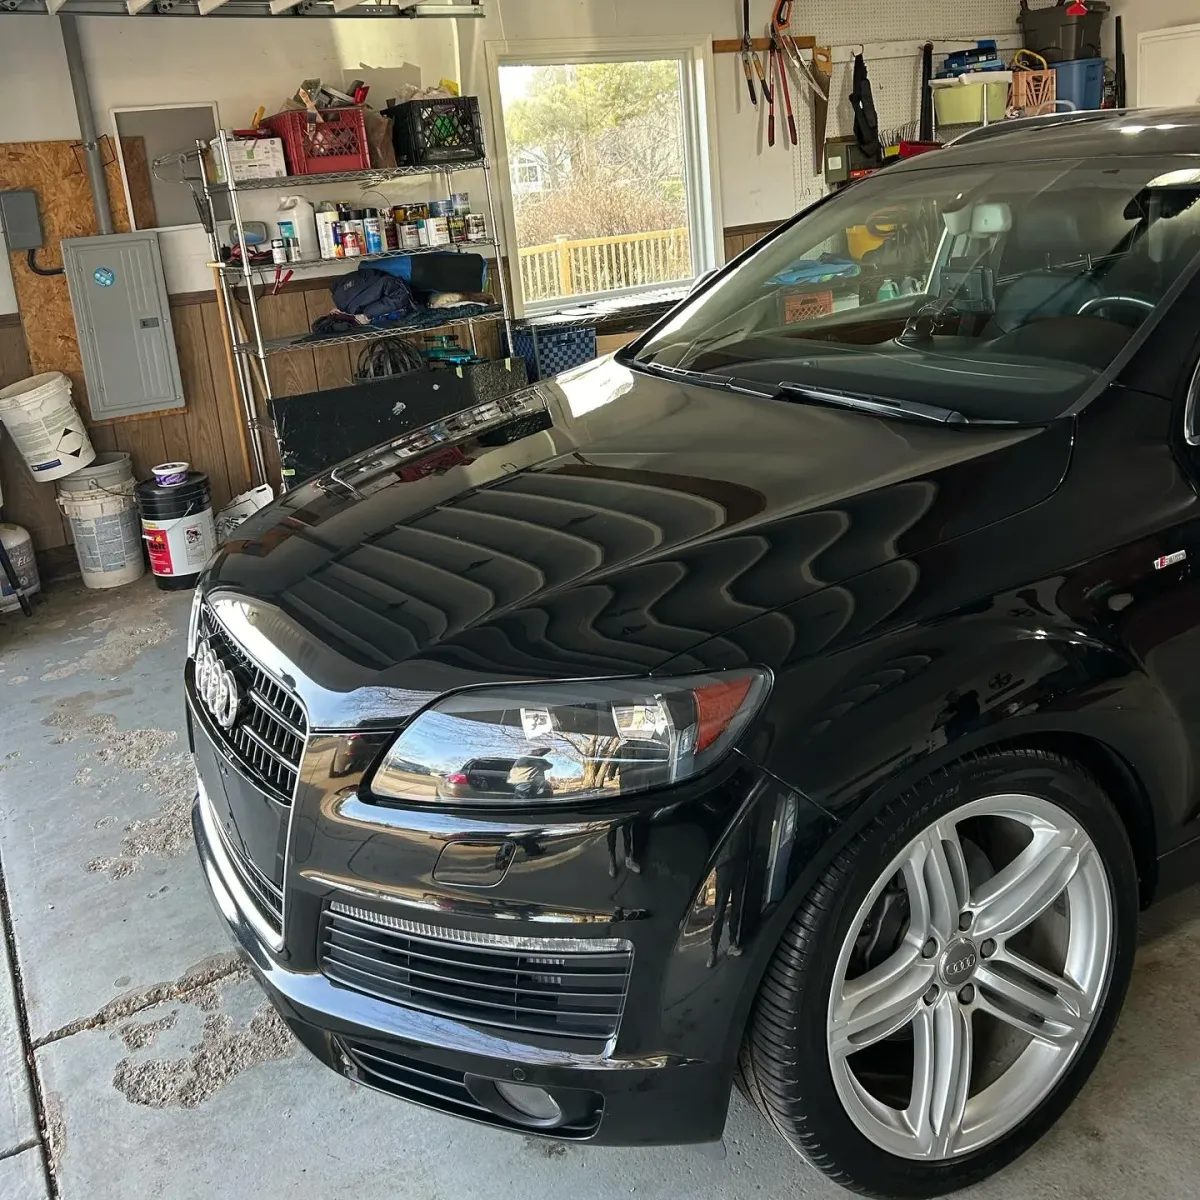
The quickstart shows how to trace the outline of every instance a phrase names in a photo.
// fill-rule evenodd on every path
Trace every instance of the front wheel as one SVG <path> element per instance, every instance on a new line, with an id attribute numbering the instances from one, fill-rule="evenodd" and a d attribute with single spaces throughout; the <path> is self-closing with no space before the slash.
<path id="1" fill-rule="evenodd" d="M 835 1180 L 867 1195 L 908 1198 L 943 1195 L 990 1175 L 1029 1147 L 1061 1114 L 1092 1071 L 1115 1023 L 1131 974 L 1137 915 L 1137 875 L 1125 830 L 1110 801 L 1089 774 L 1054 753 L 1014 750 L 974 758 L 953 766 L 892 804 L 841 853 L 796 912 L 766 972 L 742 1053 L 742 1078 L 752 1097 L 797 1151 Z"/>

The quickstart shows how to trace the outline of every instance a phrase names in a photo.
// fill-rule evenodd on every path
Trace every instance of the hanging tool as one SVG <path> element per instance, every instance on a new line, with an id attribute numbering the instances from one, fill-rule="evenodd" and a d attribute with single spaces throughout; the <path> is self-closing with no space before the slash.
<path id="1" fill-rule="evenodd" d="M 782 40 L 789 21 L 792 0 L 779 0 L 775 10 L 770 30 L 769 67 L 773 92 L 770 101 L 767 141 L 769 146 L 774 146 L 775 116 L 776 97 L 782 92 L 785 108 L 791 145 L 798 146 L 798 138 L 787 74 L 787 61 Z"/>
<path id="2" fill-rule="evenodd" d="M 793 0 L 779 0 L 774 13 L 772 25 L 772 37 L 777 39 L 815 98 L 828 102 L 829 87 L 827 78 L 823 83 L 819 71 L 815 70 L 816 62 L 816 51 L 814 47 L 814 67 L 810 67 L 804 58 L 796 40 L 789 31 Z"/>
<path id="3" fill-rule="evenodd" d="M 933 77 L 933 42 L 924 42 L 921 52 L 921 71 L 918 140 L 929 143 L 933 141 L 933 96 L 930 82 Z"/>
<path id="4" fill-rule="evenodd" d="M 270 294 L 274 296 L 278 294 L 283 286 L 284 286 L 290 281 L 294 274 L 294 270 L 288 269 L 285 274 L 283 266 L 277 266 L 274 279 L 274 283 Z"/>
<path id="5" fill-rule="evenodd" d="M 814 92 L 812 96 L 813 116 L 813 133 L 814 171 L 818 176 L 822 173 L 824 166 L 825 140 L 828 126 L 829 96 L 831 88 L 833 64 L 831 47 L 825 46 L 815 46 L 813 50 L 812 74 L 822 87 L 821 93 Z"/>
<path id="6" fill-rule="evenodd" d="M 770 104 L 773 99 L 765 77 L 761 61 L 754 50 L 750 30 L 750 0 L 743 0 L 743 32 L 741 56 L 743 68 L 752 104 L 757 107 L 758 101 L 753 80 L 757 75 L 764 101 Z"/>

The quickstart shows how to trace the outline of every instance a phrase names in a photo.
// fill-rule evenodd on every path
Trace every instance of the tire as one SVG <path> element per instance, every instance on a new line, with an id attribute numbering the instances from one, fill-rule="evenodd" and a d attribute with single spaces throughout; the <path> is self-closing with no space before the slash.
<path id="1" fill-rule="evenodd" d="M 888 805 L 836 858 L 799 906 L 775 950 L 760 986 L 739 1058 L 737 1085 L 802 1156 L 834 1181 L 866 1196 L 909 1199 L 945 1195 L 992 1175 L 1032 1146 L 1064 1112 L 1093 1070 L 1110 1036 L 1128 987 L 1135 948 L 1138 895 L 1134 858 L 1120 817 L 1096 781 L 1077 765 L 1051 752 L 1014 749 L 964 758 Z M 959 927 L 950 927 L 938 896 L 960 899 Z M 875 1119 L 881 1102 L 904 1117 Z M 906 1101 L 903 1089 L 904 1062 L 913 1075 Z M 998 1047 L 1004 1047 L 1016 1069 L 1005 1068 Z M 1061 879 L 1069 881 L 1040 910 Z M 1054 963 L 1036 960 L 1045 946 Z M 899 932 L 885 938 L 889 920 Z"/>

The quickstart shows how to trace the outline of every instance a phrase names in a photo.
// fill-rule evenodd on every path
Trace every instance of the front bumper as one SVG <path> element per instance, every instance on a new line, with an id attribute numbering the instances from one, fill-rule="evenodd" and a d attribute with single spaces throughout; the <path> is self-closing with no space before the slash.
<path id="1" fill-rule="evenodd" d="M 357 797 L 361 773 L 347 770 L 346 736 L 311 737 L 288 825 L 282 933 L 265 924 L 236 867 L 202 782 L 192 811 L 196 844 L 214 904 L 272 1002 L 300 1041 L 328 1066 L 361 1083 L 450 1114 L 518 1131 L 606 1144 L 649 1145 L 717 1140 L 724 1126 L 740 1034 L 762 967 L 755 921 L 761 905 L 747 906 L 748 891 L 777 884 L 761 877 L 757 844 L 778 838 L 781 811 L 788 811 L 789 850 L 819 812 L 735 756 L 710 780 L 654 807 L 556 819 L 554 827 L 524 826 L 510 817 L 477 818 L 366 805 Z M 469 936 L 619 938 L 633 946 L 633 962 L 618 1031 L 605 1046 L 582 1053 L 554 1038 L 528 1038 L 365 994 L 326 977 L 317 955 L 331 901 L 347 902 Z M 512 865 L 500 885 L 472 886 L 470 872 L 453 884 L 438 883 L 438 863 L 446 847 L 482 837 L 513 841 Z M 531 1123 L 496 1097 L 495 1081 L 542 1088 L 557 1101 L 565 1117 L 552 1127 Z M 199 763 L 216 747 L 204 715 L 191 706 Z M 222 756 L 220 773 L 238 768 Z"/>
<path id="2" fill-rule="evenodd" d="M 578 1055 L 507 1041 L 464 1025 L 353 992 L 334 984 L 318 971 L 293 971 L 266 945 L 260 924 L 246 914 L 250 904 L 206 811 L 207 800 L 201 789 L 194 804 L 192 818 L 197 848 L 214 904 L 261 985 L 296 1037 L 326 1065 L 354 1080 L 452 1114 L 524 1132 L 588 1139 L 601 1144 L 647 1145 L 710 1141 L 721 1137 L 730 1092 L 732 1063 L 691 1061 L 674 1054 L 623 1056 Z M 543 1130 L 504 1119 L 474 1100 L 468 1086 L 475 1081 L 511 1080 L 546 1089 L 561 1102 L 565 1093 L 577 1095 L 596 1120 L 579 1119 L 575 1129 Z M 451 1082 L 446 1086 L 433 1080 L 433 1075 Z"/>

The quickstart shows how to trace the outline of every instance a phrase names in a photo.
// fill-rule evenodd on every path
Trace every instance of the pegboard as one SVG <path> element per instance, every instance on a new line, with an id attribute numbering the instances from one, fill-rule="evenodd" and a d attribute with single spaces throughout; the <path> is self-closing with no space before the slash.
<path id="1" fill-rule="evenodd" d="M 995 38 L 1003 49 L 1019 46 L 1017 23 L 1019 0 L 860 0 L 811 2 L 794 4 L 791 25 L 793 33 L 815 36 L 817 42 L 835 49 L 826 137 L 850 135 L 853 130 L 853 111 L 849 103 L 852 51 L 863 43 L 881 133 L 917 122 L 920 109 L 920 44 L 927 40 L 935 42 L 934 69 L 939 69 L 939 56 L 952 49 L 972 45 L 978 39 Z M 798 209 L 814 202 L 827 192 L 823 174 L 814 170 L 812 119 L 806 100 L 797 100 L 797 119 L 801 141 L 792 157 L 795 200 Z"/>

